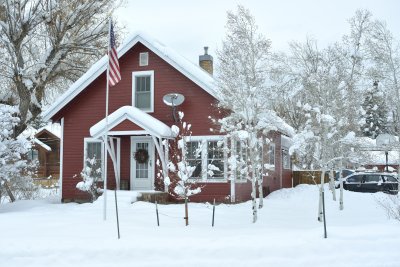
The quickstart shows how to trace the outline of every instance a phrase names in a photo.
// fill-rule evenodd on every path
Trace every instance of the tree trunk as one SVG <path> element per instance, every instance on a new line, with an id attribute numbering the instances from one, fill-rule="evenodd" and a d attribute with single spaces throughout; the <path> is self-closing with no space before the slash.
<path id="1" fill-rule="evenodd" d="M 189 224 L 188 209 L 188 199 L 189 198 L 185 197 L 185 225 L 188 226 Z"/>
<path id="2" fill-rule="evenodd" d="M 254 224 L 257 220 L 257 210 L 256 195 L 257 191 L 256 184 L 256 179 L 253 174 L 252 181 L 252 191 L 251 195 L 252 199 L 252 204 L 253 218 L 253 222 Z"/>
<path id="3" fill-rule="evenodd" d="M 340 202 L 339 200 L 340 204 L 339 209 L 342 210 L 344 209 L 343 200 L 343 183 L 342 170 L 340 170 L 339 180 L 340 186 Z"/>
<path id="4" fill-rule="evenodd" d="M 333 196 L 333 200 L 336 201 L 336 191 L 335 189 L 334 174 L 332 169 L 329 174 L 330 182 L 330 189 L 332 192 Z"/>
<path id="5" fill-rule="evenodd" d="M 322 222 L 323 220 L 323 213 L 322 200 L 324 188 L 324 181 L 325 171 L 323 168 L 321 171 L 321 183 L 319 187 L 319 199 L 318 216 L 318 221 Z"/>
<path id="6" fill-rule="evenodd" d="M 262 177 L 258 179 L 258 183 L 259 199 L 259 208 L 260 210 L 263 206 L 263 196 L 264 198 L 263 191 L 263 181 Z"/>
<path id="7" fill-rule="evenodd" d="M 9 186 L 7 181 L 4 179 L 2 179 L 4 183 L 3 184 L 6 191 L 9 197 L 11 202 L 15 202 L 15 198 Z"/>

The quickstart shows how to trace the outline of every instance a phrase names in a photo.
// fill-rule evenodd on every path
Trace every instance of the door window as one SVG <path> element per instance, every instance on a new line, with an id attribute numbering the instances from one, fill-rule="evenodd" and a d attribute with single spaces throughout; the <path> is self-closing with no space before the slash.
<path id="1" fill-rule="evenodd" d="M 149 163 L 148 161 L 144 163 L 139 163 L 137 160 L 136 162 L 136 178 L 139 179 L 148 179 L 149 177 Z M 137 152 L 140 148 L 141 149 L 148 151 L 149 145 L 147 142 L 142 142 L 144 143 L 136 143 L 136 150 Z"/>

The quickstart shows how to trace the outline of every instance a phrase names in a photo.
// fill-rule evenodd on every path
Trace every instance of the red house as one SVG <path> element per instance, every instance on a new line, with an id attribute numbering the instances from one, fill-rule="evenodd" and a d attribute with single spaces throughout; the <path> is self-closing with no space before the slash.
<path id="1" fill-rule="evenodd" d="M 45 119 L 61 123 L 60 173 L 62 201 L 79 201 L 87 198 L 86 194 L 76 189 L 79 178 L 74 178 L 84 167 L 85 159 L 96 155 L 103 171 L 102 177 L 104 180 L 104 168 L 107 168 L 107 188 L 115 188 L 116 181 L 121 190 L 164 190 L 162 180 L 157 176 L 158 170 L 155 163 L 158 157 L 164 166 L 168 159 L 165 143 L 174 136 L 170 127 L 175 124 L 171 108 L 163 102 L 163 95 L 174 93 L 182 94 L 186 100 L 177 108 L 185 113 L 185 121 L 192 124 L 192 135 L 187 144 L 189 156 L 202 143 L 201 158 L 187 158 L 200 169 L 194 172 L 193 179 L 197 179 L 203 188 L 201 193 L 192 197 L 191 201 L 209 201 L 215 198 L 219 201 L 228 202 L 244 201 L 250 199 L 251 184 L 239 175 L 233 179 L 228 179 L 227 164 L 228 152 L 216 144 L 222 141 L 226 148 L 232 143 L 223 134 L 209 129 L 216 127 L 208 117 L 216 115 L 217 91 L 212 74 L 212 57 L 206 53 L 200 57 L 200 67 L 192 63 L 169 48 L 141 32 L 130 37 L 118 50 L 122 80 L 109 90 L 109 111 L 108 124 L 105 120 L 106 79 L 107 57 L 103 57 L 96 63 L 57 100 L 44 114 Z M 273 142 L 270 146 L 263 148 L 265 163 L 275 164 L 275 171 L 271 171 L 264 179 L 265 194 L 281 188 L 292 186 L 290 157 L 287 152 L 290 140 L 282 134 L 290 135 L 290 130 L 280 129 L 271 135 Z M 101 138 L 107 131 L 112 140 L 110 147 L 115 156 L 116 180 L 111 159 L 104 161 L 104 149 Z M 149 157 L 144 163 L 134 158 L 137 150 L 147 150 Z M 221 169 L 211 176 L 206 170 L 210 159 Z M 162 167 L 162 173 L 167 174 L 167 167 Z"/>

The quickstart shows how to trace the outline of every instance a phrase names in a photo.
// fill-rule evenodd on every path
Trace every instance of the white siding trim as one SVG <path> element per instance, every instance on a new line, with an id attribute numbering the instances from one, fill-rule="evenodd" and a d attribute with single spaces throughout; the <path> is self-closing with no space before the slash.
<path id="1" fill-rule="evenodd" d="M 87 143 L 101 143 L 101 151 L 102 155 L 101 159 L 102 161 L 101 165 L 104 167 L 105 167 L 105 148 L 103 140 L 90 137 L 85 137 L 84 140 L 84 151 L 83 156 L 84 154 L 83 161 L 83 168 L 87 167 L 86 166 L 87 150 Z M 105 175 L 104 171 L 105 173 L 106 168 L 104 168 L 102 173 L 102 181 L 104 181 Z"/>
<path id="2" fill-rule="evenodd" d="M 60 145 L 60 166 L 59 183 L 60 199 L 62 199 L 62 194 L 63 186 L 62 188 L 63 180 L 63 162 L 64 144 L 64 117 L 62 117 L 61 120 L 61 128 Z"/>

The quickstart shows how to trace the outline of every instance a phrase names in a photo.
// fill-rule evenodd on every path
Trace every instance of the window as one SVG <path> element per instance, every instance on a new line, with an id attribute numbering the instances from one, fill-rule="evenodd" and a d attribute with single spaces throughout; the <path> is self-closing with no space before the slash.
<path id="1" fill-rule="evenodd" d="M 149 60 L 148 55 L 149 55 L 148 52 L 143 52 L 139 54 L 139 66 L 148 66 L 148 58 Z"/>
<path id="2" fill-rule="evenodd" d="M 275 144 L 271 142 L 269 145 L 268 156 L 268 164 L 275 166 Z"/>
<path id="3" fill-rule="evenodd" d="M 209 181 L 216 180 L 225 179 L 226 159 L 225 161 L 226 156 L 224 148 L 226 144 L 224 138 L 221 136 L 191 136 L 186 138 L 185 151 L 186 159 L 190 166 L 196 167 L 191 177 L 191 178 L 196 179 L 200 179 L 204 181 L 209 180 Z"/>
<path id="4" fill-rule="evenodd" d="M 30 149 L 32 150 L 28 151 L 27 156 L 28 161 L 37 161 L 39 160 L 38 151 L 35 149 Z"/>
<path id="5" fill-rule="evenodd" d="M 392 183 L 396 183 L 399 181 L 395 180 L 397 179 L 391 176 L 385 175 L 384 178 L 385 178 L 385 182 Z"/>
<path id="6" fill-rule="evenodd" d="M 362 177 L 362 175 L 356 175 L 352 176 L 346 179 L 346 182 L 351 183 L 361 183 Z"/>
<path id="7" fill-rule="evenodd" d="M 133 106 L 147 112 L 153 112 L 154 110 L 154 71 L 142 71 L 140 72 L 133 72 L 133 95 L 132 93 L 133 98 L 132 100 Z"/>
<path id="8" fill-rule="evenodd" d="M 186 160 L 189 166 L 195 167 L 195 169 L 192 174 L 191 178 L 201 179 L 202 175 L 202 170 L 201 147 L 201 143 L 197 141 L 193 141 L 195 142 L 186 142 Z"/>
<path id="9" fill-rule="evenodd" d="M 101 140 L 90 138 L 85 138 L 84 141 L 84 168 L 89 167 L 93 169 L 91 170 L 97 170 L 94 172 L 94 176 L 99 182 L 99 180 L 103 180 L 103 167 L 104 169 L 103 158 L 104 150 L 103 143 Z M 95 159 L 93 163 L 89 163 L 87 159 Z"/>
<path id="10" fill-rule="evenodd" d="M 290 158 L 289 154 L 287 150 L 282 150 L 282 160 L 283 168 L 286 169 L 290 169 Z"/>
<path id="11" fill-rule="evenodd" d="M 367 183 L 378 183 L 380 180 L 380 175 L 366 175 L 364 179 L 364 182 Z"/>

